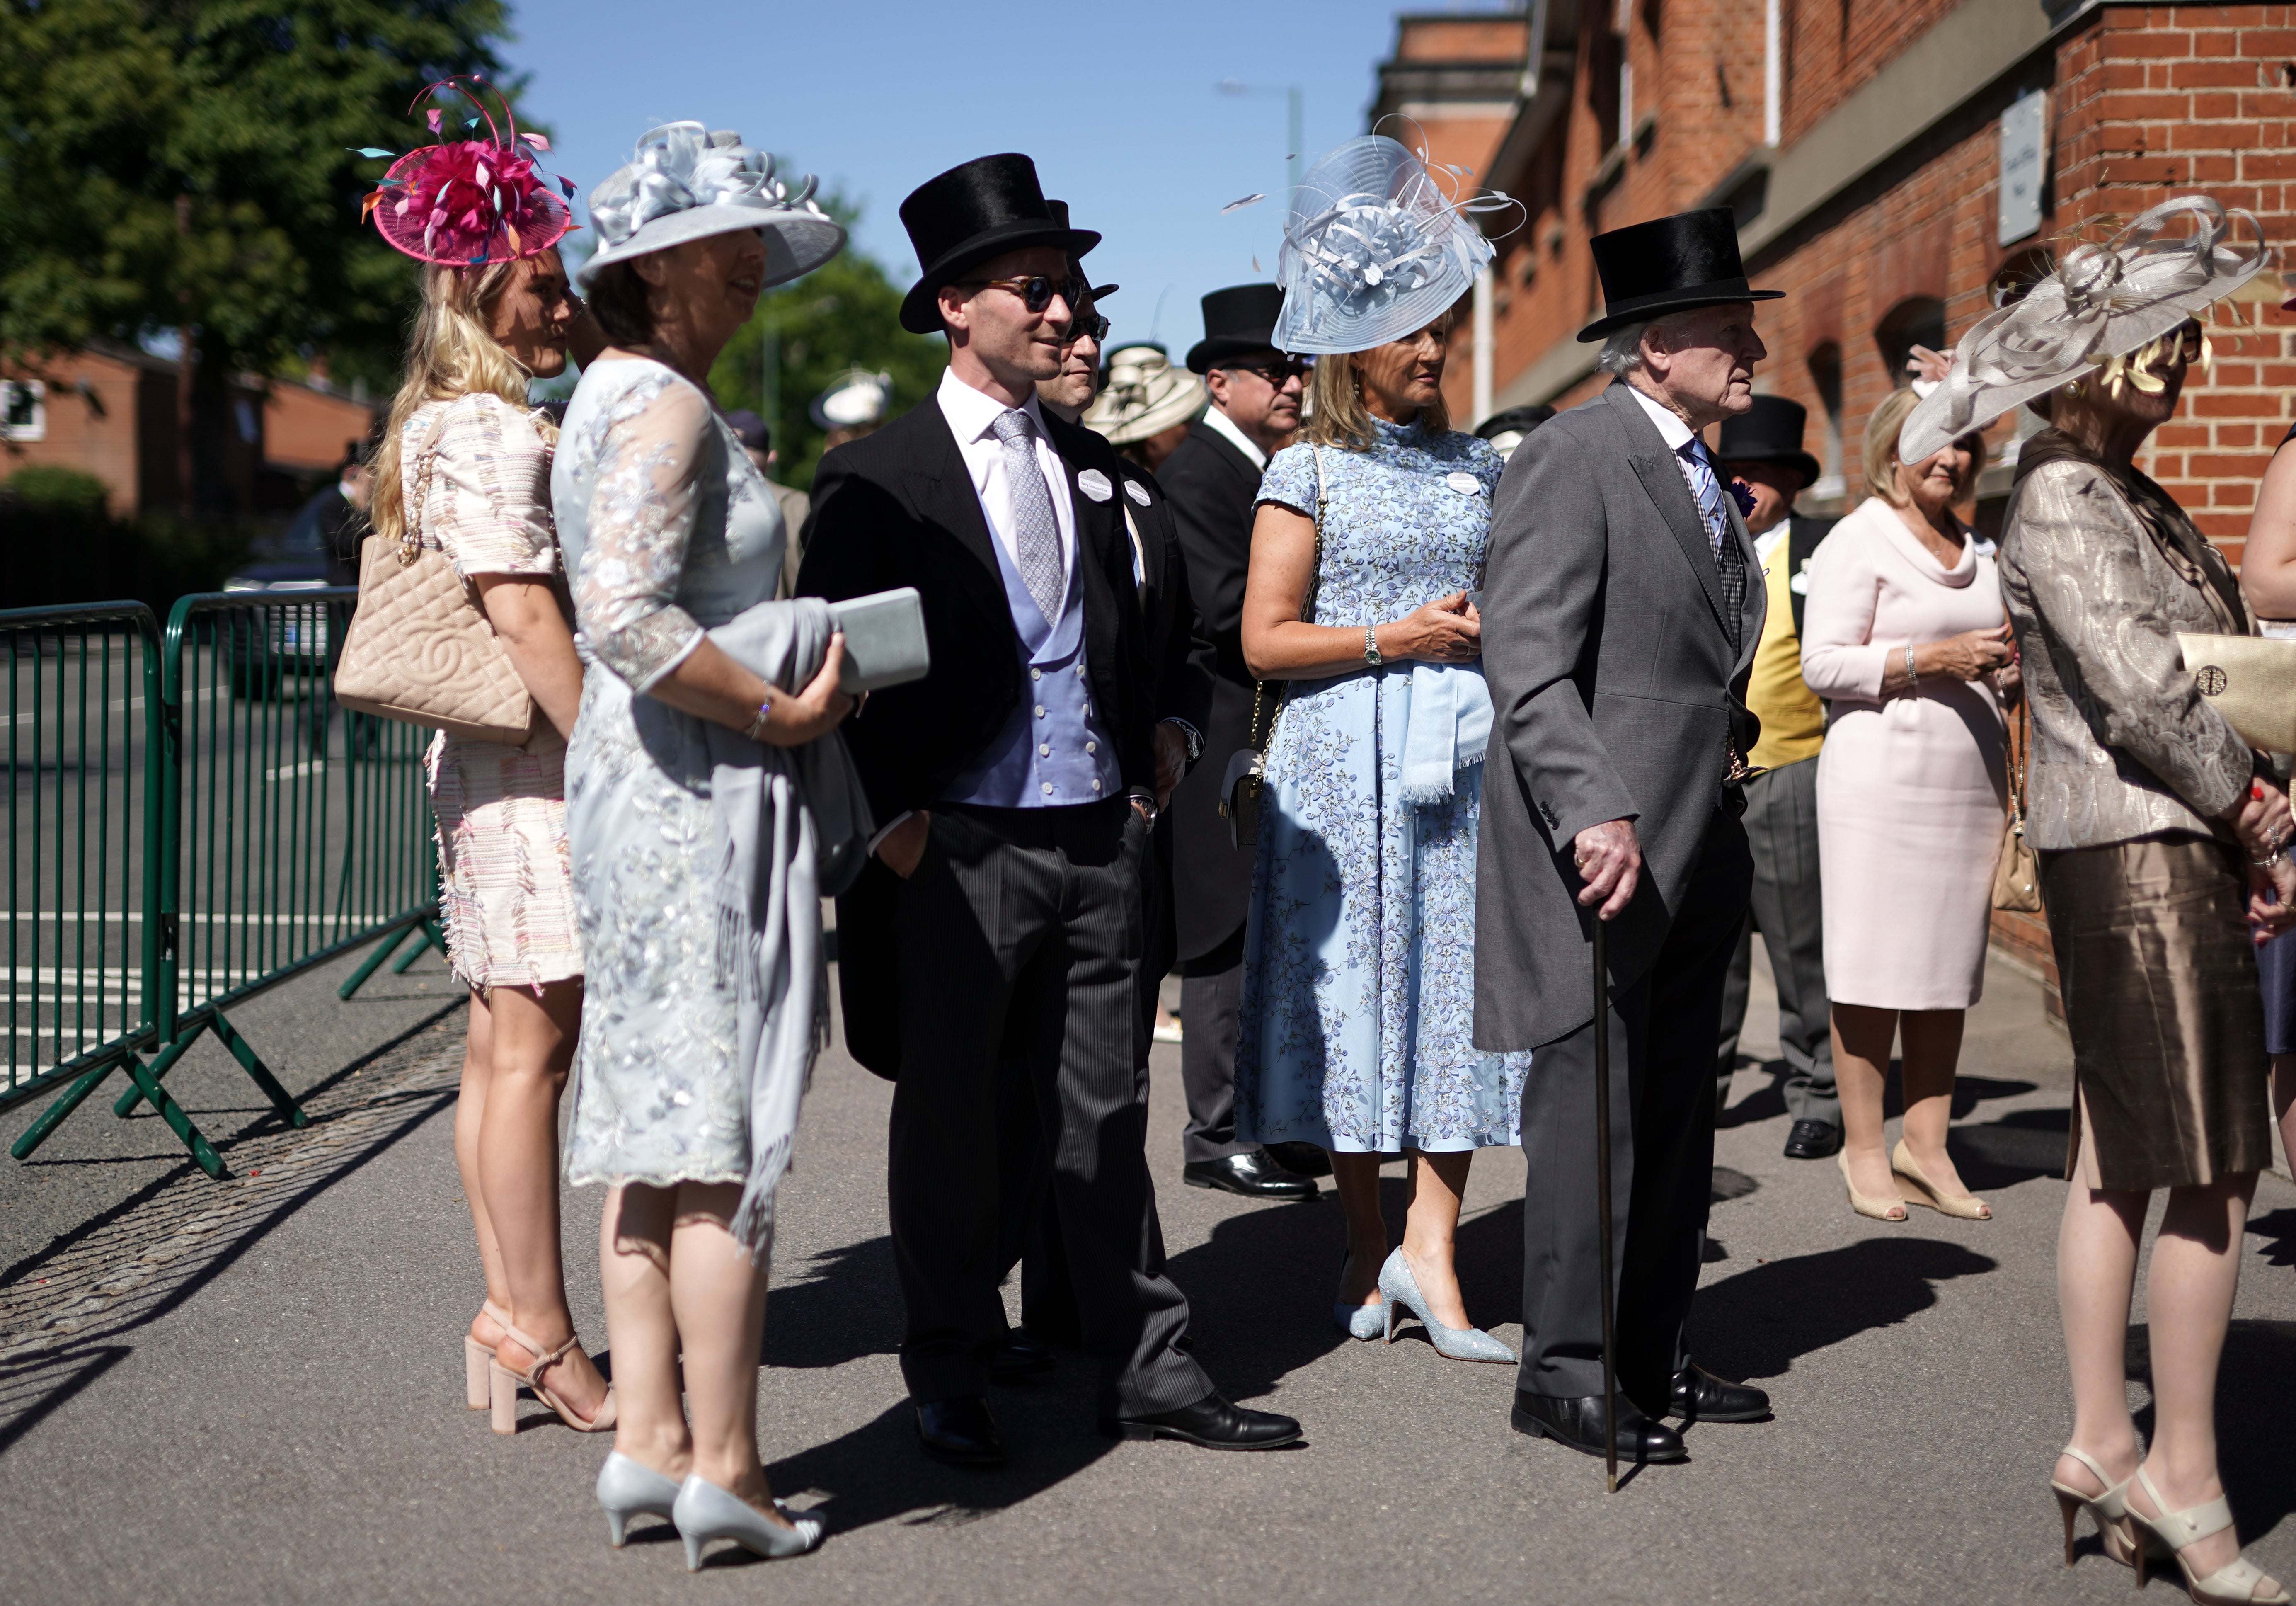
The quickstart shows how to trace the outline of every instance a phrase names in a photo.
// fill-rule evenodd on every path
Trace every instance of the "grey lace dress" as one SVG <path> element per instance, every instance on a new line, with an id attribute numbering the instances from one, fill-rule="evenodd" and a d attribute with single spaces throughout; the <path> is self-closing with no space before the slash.
<path id="1" fill-rule="evenodd" d="M 595 362 L 583 375 L 565 417 L 551 480 L 560 535 L 573 587 L 582 655 L 592 666 L 566 760 L 574 897 L 587 974 L 566 1171 L 570 1183 L 743 1182 L 750 1173 L 749 1073 L 736 1057 L 738 998 L 718 980 L 709 771 L 679 772 L 643 744 L 632 717 L 632 696 L 653 686 L 698 646 L 705 630 L 774 596 L 786 538 L 778 503 L 702 391 L 668 368 L 646 359 Z"/>

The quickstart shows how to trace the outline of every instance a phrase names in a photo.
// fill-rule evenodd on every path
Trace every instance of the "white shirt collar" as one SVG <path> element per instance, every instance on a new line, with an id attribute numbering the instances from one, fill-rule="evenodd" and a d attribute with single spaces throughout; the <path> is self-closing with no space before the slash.
<path id="1" fill-rule="evenodd" d="M 1236 447 L 1258 470 L 1264 472 L 1268 461 L 1267 454 L 1216 405 L 1208 406 L 1203 416 L 1203 422 Z"/>
<path id="2" fill-rule="evenodd" d="M 1008 409 L 1004 404 L 962 380 L 951 366 L 945 369 L 938 389 L 937 400 L 959 442 L 970 444 L 992 438 L 995 423 Z M 1039 439 L 1049 439 L 1037 399 L 1032 391 L 1022 406 Z"/>
<path id="3" fill-rule="evenodd" d="M 1683 445 L 1697 437 L 1676 414 L 1628 382 L 1622 381 L 1634 399 L 1643 408 L 1656 426 L 1669 449 L 1678 453 Z"/>

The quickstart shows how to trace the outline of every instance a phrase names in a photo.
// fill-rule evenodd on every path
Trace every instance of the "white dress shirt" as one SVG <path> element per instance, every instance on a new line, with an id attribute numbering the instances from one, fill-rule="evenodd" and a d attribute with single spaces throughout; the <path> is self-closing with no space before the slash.
<path id="1" fill-rule="evenodd" d="M 1001 402 L 962 381 L 952 367 L 944 371 L 936 399 L 954 435 L 990 531 L 1017 568 L 1021 566 L 1004 446 L 993 432 L 996 422 L 1008 408 Z M 1033 392 L 1021 408 L 1030 418 L 1037 457 L 1046 482 L 1058 529 L 1064 571 L 1073 573 L 1076 539 L 1074 508 L 1066 466 L 1050 442 Z"/>
<path id="2" fill-rule="evenodd" d="M 1215 404 L 1208 406 L 1202 420 L 1207 426 L 1221 435 L 1237 448 L 1257 469 L 1264 473 L 1268 460 L 1267 453 Z"/>

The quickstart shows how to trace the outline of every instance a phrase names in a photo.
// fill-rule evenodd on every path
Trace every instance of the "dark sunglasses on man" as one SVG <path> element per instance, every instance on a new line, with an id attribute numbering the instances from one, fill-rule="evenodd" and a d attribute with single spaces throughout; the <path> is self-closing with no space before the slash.
<path id="1" fill-rule="evenodd" d="M 1003 278 L 955 282 L 958 288 L 1004 288 L 1018 296 L 1030 314 L 1045 313 L 1056 294 L 1073 309 L 1083 301 L 1089 288 L 1081 277 L 1073 275 L 1058 281 L 1042 274 Z"/>
<path id="2" fill-rule="evenodd" d="M 1296 377 L 1304 382 L 1313 375 L 1315 364 L 1312 358 L 1289 358 L 1274 363 L 1224 363 L 1217 365 L 1222 371 L 1251 373 L 1262 378 L 1274 388 L 1280 391 L 1290 380 Z"/>

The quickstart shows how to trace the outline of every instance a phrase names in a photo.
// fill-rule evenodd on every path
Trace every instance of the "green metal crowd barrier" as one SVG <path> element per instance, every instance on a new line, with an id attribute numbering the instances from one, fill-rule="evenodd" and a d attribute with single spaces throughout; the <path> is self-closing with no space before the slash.
<path id="1" fill-rule="evenodd" d="M 226 1174 L 222 1159 L 163 1084 L 168 1074 L 202 1035 L 212 1034 L 291 1125 L 308 1119 L 227 1014 L 266 989 L 370 943 L 375 950 L 338 991 L 348 999 L 395 952 L 399 972 L 443 939 L 438 922 L 433 828 L 422 770 L 427 730 L 340 710 L 328 688 L 357 595 L 355 588 L 191 595 L 176 603 L 162 631 L 150 609 L 129 602 L 0 613 L 0 637 L 10 643 L 9 1043 L 0 1109 L 60 1085 L 64 1090 L 11 1148 L 23 1160 L 116 1070 L 130 1081 L 113 1106 L 123 1117 L 148 1101 L 212 1177 Z"/>

